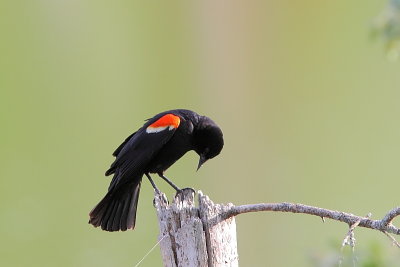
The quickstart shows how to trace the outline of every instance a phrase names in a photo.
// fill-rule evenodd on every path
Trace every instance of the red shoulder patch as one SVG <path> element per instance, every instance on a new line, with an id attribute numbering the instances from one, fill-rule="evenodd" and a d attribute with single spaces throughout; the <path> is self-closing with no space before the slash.
<path id="1" fill-rule="evenodd" d="M 180 117 L 173 114 L 166 114 L 156 121 L 147 127 L 146 130 L 147 133 L 156 133 L 166 129 L 172 130 L 178 128 L 180 124 Z"/>

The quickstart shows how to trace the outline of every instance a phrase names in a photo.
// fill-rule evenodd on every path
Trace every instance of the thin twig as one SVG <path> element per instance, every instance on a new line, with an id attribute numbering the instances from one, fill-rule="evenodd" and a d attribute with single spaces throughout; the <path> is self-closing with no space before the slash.
<path id="1" fill-rule="evenodd" d="M 361 221 L 361 219 L 359 219 L 353 224 L 349 227 L 349 231 L 347 233 L 344 239 L 343 240 L 342 244 L 342 248 L 346 245 L 350 245 L 353 249 L 355 245 L 354 229 L 358 226 Z"/>
<path id="2" fill-rule="evenodd" d="M 395 238 L 385 231 L 381 231 L 388 237 L 389 237 L 390 240 L 391 238 L 392 243 L 399 248 L 400 248 L 400 244 Z"/>

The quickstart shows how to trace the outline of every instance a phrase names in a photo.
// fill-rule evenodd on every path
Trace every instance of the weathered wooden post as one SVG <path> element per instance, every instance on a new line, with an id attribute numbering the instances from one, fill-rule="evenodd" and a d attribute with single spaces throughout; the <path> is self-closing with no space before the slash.
<path id="1" fill-rule="evenodd" d="M 348 224 L 350 228 L 341 246 L 348 244 L 353 247 L 355 242 L 348 242 L 349 237 L 354 239 L 354 230 L 359 227 L 364 227 L 380 231 L 389 237 L 393 244 L 400 248 L 400 244 L 391 234 L 400 235 L 400 229 L 392 223 L 395 218 L 400 215 L 400 206 L 392 209 L 380 220 L 372 220 L 370 213 L 366 216 L 357 216 L 349 213 L 321 208 L 297 203 L 264 203 L 235 206 L 230 203 L 225 205 L 215 204 L 199 190 L 198 195 L 198 207 L 195 206 L 194 191 L 187 189 L 178 194 L 170 205 L 164 193 L 155 193 L 155 204 L 158 215 L 160 230 L 159 239 L 164 266 L 170 267 L 181 266 L 238 266 L 238 260 L 235 216 L 246 213 L 267 211 L 306 214 L 321 217 L 323 221 L 327 218 Z"/>
<path id="2" fill-rule="evenodd" d="M 174 198 L 170 205 L 164 193 L 155 193 L 155 204 L 159 220 L 160 234 L 159 238 L 162 257 L 164 266 L 170 267 L 181 266 L 238 266 L 238 259 L 235 218 L 231 217 L 225 220 L 219 216 L 232 207 L 232 204 L 223 205 L 219 204 L 215 204 L 205 195 L 200 191 L 198 193 L 198 207 L 195 206 L 194 194 L 193 190 L 184 190 Z"/>

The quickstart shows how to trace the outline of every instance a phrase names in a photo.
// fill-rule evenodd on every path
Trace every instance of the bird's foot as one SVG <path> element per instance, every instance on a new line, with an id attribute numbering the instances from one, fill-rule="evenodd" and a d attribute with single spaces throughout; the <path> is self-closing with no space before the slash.
<path id="1" fill-rule="evenodd" d="M 182 188 L 184 189 L 180 189 L 176 191 L 176 193 L 175 197 L 177 197 L 179 195 L 184 195 L 189 194 L 191 193 L 195 195 L 196 192 L 195 189 L 191 188 Z"/>
<path id="2" fill-rule="evenodd" d="M 156 209 L 156 201 L 158 200 L 160 202 L 164 203 L 165 205 L 169 205 L 168 199 L 166 197 L 164 193 L 157 188 L 154 188 L 154 196 L 153 201 L 153 205 Z"/>

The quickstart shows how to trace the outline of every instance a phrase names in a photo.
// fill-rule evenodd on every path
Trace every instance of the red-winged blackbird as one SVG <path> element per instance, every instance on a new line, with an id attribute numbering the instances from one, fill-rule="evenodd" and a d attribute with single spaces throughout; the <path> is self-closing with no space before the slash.
<path id="1" fill-rule="evenodd" d="M 90 218 L 89 223 L 106 231 L 115 231 L 133 229 L 135 225 L 137 206 L 142 177 L 145 173 L 155 190 L 158 190 L 148 173 L 155 173 L 168 182 L 176 191 L 181 190 L 165 177 L 163 173 L 167 169 L 187 152 L 193 149 L 200 157 L 198 168 L 205 162 L 219 154 L 223 146 L 223 135 L 221 129 L 209 118 L 188 110 L 178 109 L 160 113 L 150 119 L 137 131 L 131 135 L 117 148 L 113 154 L 116 158 L 105 174 L 106 176 L 114 174 L 106 195 L 94 208 L 89 214 Z"/>

